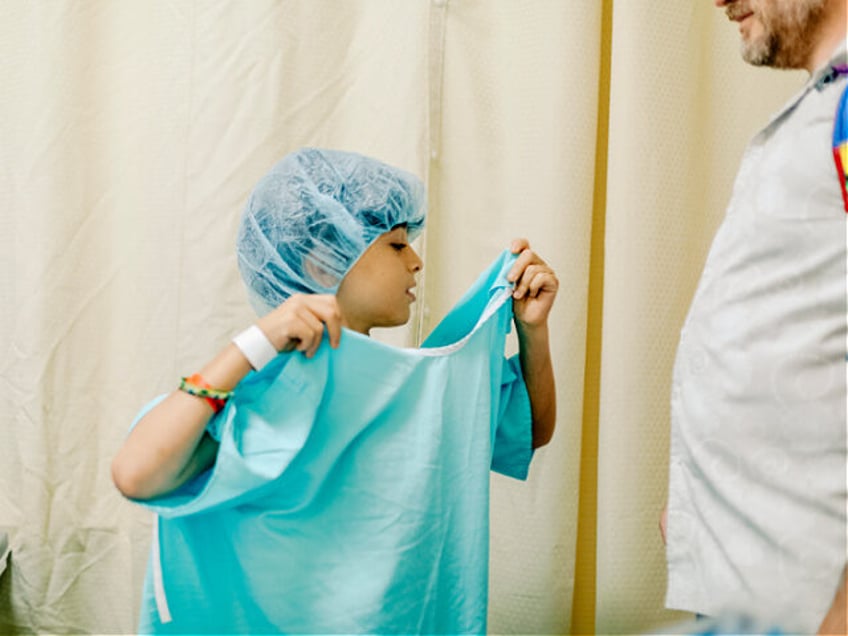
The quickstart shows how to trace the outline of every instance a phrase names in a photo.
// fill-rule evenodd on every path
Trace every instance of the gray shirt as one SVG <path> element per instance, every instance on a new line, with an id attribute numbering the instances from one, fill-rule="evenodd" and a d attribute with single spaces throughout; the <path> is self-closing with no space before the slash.
<path id="1" fill-rule="evenodd" d="M 667 537 L 668 583 L 667 606 L 714 616 L 729 608 L 741 608 L 784 621 L 785 627 L 814 632 L 832 601 L 846 557 L 846 226 L 846 218 L 831 147 L 835 112 L 846 78 L 824 80 L 832 65 L 846 61 L 844 41 L 834 56 L 752 140 L 743 157 L 726 216 L 717 233 L 681 335 L 674 371 L 671 404 L 672 426 Z"/>

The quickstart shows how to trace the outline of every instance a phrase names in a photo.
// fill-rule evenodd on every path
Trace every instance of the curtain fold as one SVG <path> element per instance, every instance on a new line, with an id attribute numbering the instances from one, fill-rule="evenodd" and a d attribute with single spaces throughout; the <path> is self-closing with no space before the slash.
<path id="1" fill-rule="evenodd" d="M 441 145 L 429 185 L 438 203 L 432 210 L 427 232 L 426 293 L 429 326 L 434 325 L 493 254 L 506 247 L 511 238 L 525 236 L 557 271 L 563 291 L 551 317 L 560 427 L 551 446 L 537 453 L 528 484 L 493 478 L 491 554 L 491 630 L 495 633 L 563 633 L 569 631 L 575 555 L 575 528 L 579 466 L 586 320 L 598 95 L 596 85 L 600 46 L 600 5 L 549 0 L 532 2 L 448 3 L 445 42 Z"/>
<path id="2" fill-rule="evenodd" d="M 377 337 L 404 346 L 420 341 L 510 239 L 524 235 L 557 272 L 562 287 L 550 322 L 558 390 L 558 429 L 553 442 L 537 454 L 527 484 L 493 476 L 490 628 L 493 633 L 637 633 L 678 618 L 663 609 L 664 563 L 656 522 L 665 494 L 670 370 L 679 330 L 746 139 L 800 82 L 799 77 L 752 70 L 737 59 L 735 35 L 708 3 L 589 0 L 259 0 L 209 3 L 199 0 L 0 2 L 0 327 L 0 400 L 0 533 L 7 532 L 13 553 L 0 579 L 0 632 L 131 633 L 135 628 L 151 520 L 114 490 L 108 468 L 133 416 L 147 400 L 174 387 L 254 319 L 239 281 L 233 248 L 239 215 L 252 185 L 284 154 L 306 144 L 357 151 L 408 169 L 426 179 L 430 205 L 427 229 L 418 244 L 426 264 L 411 325 Z"/>

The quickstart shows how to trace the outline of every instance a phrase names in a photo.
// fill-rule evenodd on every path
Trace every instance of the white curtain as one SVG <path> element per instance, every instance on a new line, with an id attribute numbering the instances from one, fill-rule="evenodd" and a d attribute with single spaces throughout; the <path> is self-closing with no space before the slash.
<path id="1" fill-rule="evenodd" d="M 426 263 L 416 315 L 408 328 L 378 336 L 396 343 L 413 343 L 436 324 L 487 263 L 515 236 L 526 236 L 558 272 L 562 288 L 551 319 L 559 404 L 558 431 L 552 444 L 536 455 L 528 484 L 493 478 L 490 630 L 495 633 L 637 633 L 679 618 L 663 609 L 664 561 L 656 521 L 665 495 L 670 371 L 678 332 L 746 140 L 800 83 L 802 78 L 748 69 L 738 59 L 735 31 L 708 2 L 625 0 L 150 0 L 8 0 L 0 4 L 0 395 L 0 533 L 7 532 L 13 553 L 0 581 L 0 632 L 125 633 L 133 631 L 149 542 L 149 517 L 119 496 L 110 483 L 109 464 L 135 412 L 148 398 L 171 389 L 253 319 L 238 281 L 233 246 L 239 214 L 252 185 L 284 154 L 304 144 L 355 150 L 416 172 L 429 184 L 429 225 L 419 244 Z"/>

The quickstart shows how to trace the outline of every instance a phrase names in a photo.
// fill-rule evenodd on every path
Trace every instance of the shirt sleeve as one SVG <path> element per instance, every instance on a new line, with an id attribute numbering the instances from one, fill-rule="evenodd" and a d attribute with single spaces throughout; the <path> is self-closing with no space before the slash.
<path id="1" fill-rule="evenodd" d="M 521 370 L 518 354 L 504 361 L 498 415 L 493 444 L 492 470 L 501 474 L 521 480 L 526 479 L 533 454 L 532 439 L 532 419 L 530 401 Z"/>

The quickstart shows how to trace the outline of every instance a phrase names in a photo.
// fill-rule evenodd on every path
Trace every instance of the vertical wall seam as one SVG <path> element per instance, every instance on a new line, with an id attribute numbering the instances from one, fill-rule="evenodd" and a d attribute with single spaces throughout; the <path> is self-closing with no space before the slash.
<path id="1" fill-rule="evenodd" d="M 434 210 L 438 209 L 438 164 L 441 148 L 444 66 L 444 52 L 447 0 L 432 0 L 428 9 L 429 22 L 428 26 L 427 69 L 426 85 L 428 104 L 427 116 L 426 163 L 425 185 L 427 189 L 428 209 L 428 216 L 431 220 Z M 418 285 L 419 295 L 413 329 L 414 343 L 417 347 L 423 340 L 426 332 L 429 328 L 426 278 L 427 232 L 426 227 L 420 238 L 420 255 L 425 266 L 418 276 Z"/>
<path id="2" fill-rule="evenodd" d="M 596 618 L 597 560 L 598 438 L 600 408 L 604 280 L 606 202 L 607 196 L 612 35 L 613 0 L 603 0 L 602 4 L 595 168 L 587 313 L 586 348 L 581 442 L 580 477 L 571 634 L 594 634 Z"/>
<path id="3" fill-rule="evenodd" d="M 172 361 L 175 368 L 172 373 L 172 378 L 181 375 L 177 370 L 183 364 L 182 359 L 188 339 L 183 338 L 183 289 L 185 282 L 183 276 L 186 266 L 185 245 L 186 219 L 188 215 L 190 168 L 191 138 L 193 118 L 195 67 L 197 40 L 197 5 L 195 1 L 188 5 L 190 14 L 188 27 L 189 31 L 189 54 L 190 58 L 187 93 L 187 107 L 183 144 L 185 154 L 183 159 L 182 208 L 178 217 L 177 233 L 179 237 L 177 270 L 176 275 L 177 292 L 175 321 L 174 325 L 175 339 L 174 355 Z"/>

